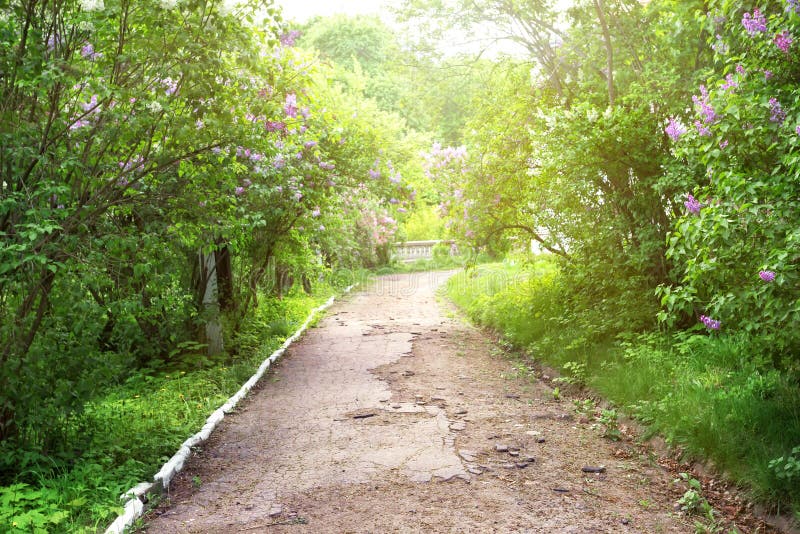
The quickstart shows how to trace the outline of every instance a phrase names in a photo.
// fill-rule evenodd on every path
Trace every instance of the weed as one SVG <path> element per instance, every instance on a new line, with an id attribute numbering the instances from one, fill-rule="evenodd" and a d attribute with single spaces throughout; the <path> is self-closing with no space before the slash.
<path id="1" fill-rule="evenodd" d="M 618 424 L 618 415 L 616 410 L 612 409 L 603 409 L 597 421 L 604 427 L 603 437 L 607 438 L 613 441 L 619 441 L 621 438 L 621 433 Z"/>
<path id="2" fill-rule="evenodd" d="M 577 414 L 588 417 L 593 419 L 596 407 L 594 400 L 590 398 L 581 400 L 575 399 L 573 402 Z"/>
<path id="3" fill-rule="evenodd" d="M 512 363 L 513 372 L 503 373 L 502 377 L 509 380 L 515 380 L 519 379 L 531 381 L 531 380 L 535 380 L 535 370 L 530 367 L 523 362 L 517 361 Z"/>
<path id="4" fill-rule="evenodd" d="M 569 361 L 563 364 L 562 369 L 564 371 L 564 375 L 553 380 L 555 382 L 573 385 L 580 387 L 584 387 L 587 382 L 588 375 L 586 363 L 574 361 Z"/>
<path id="5" fill-rule="evenodd" d="M 785 480 L 789 482 L 796 480 L 800 483 L 800 446 L 798 446 L 793 448 L 791 454 L 774 459 L 769 462 L 768 466 L 774 473 L 777 478 Z"/>
<path id="6" fill-rule="evenodd" d="M 673 481 L 676 483 L 682 482 L 686 483 L 688 488 L 684 494 L 677 502 L 680 507 L 681 511 L 688 515 L 699 516 L 699 519 L 695 520 L 694 525 L 696 534 L 707 534 L 721 532 L 722 528 L 716 516 L 716 512 L 710 504 L 702 495 L 702 488 L 699 480 L 686 473 L 679 473 L 680 478 Z"/>

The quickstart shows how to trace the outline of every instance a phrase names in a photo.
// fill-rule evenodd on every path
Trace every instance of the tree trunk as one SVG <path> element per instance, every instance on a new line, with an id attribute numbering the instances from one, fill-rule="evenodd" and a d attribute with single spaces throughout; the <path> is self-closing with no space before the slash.
<path id="1" fill-rule="evenodd" d="M 215 256 L 216 274 L 218 291 L 218 299 L 220 308 L 225 311 L 232 311 L 235 307 L 235 302 L 233 296 L 233 273 L 230 250 L 227 245 L 222 242 L 218 242 L 219 248 L 214 254 Z"/>
<path id="2" fill-rule="evenodd" d="M 220 308 L 217 270 L 216 253 L 212 253 L 205 255 L 201 252 L 199 255 L 199 260 L 201 265 L 202 277 L 203 298 L 202 303 L 207 316 L 205 328 L 205 335 L 207 346 L 207 355 L 212 356 L 222 353 L 224 349 L 222 330 L 220 322 Z"/>
<path id="3" fill-rule="evenodd" d="M 613 49 L 611 41 L 611 37 L 603 7 L 602 0 L 594 0 L 594 5 L 602 31 L 604 43 L 606 51 L 607 69 L 607 89 L 609 101 L 609 106 L 613 106 L 615 101 L 616 94 L 615 93 L 613 67 L 614 60 L 613 57 Z"/>

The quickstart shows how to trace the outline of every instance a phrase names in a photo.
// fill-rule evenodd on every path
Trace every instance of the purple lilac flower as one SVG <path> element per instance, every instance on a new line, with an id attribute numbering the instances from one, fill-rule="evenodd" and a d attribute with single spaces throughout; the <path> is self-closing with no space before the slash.
<path id="1" fill-rule="evenodd" d="M 709 104 L 709 92 L 703 84 L 699 87 L 701 94 L 699 97 L 695 95 L 692 97 L 693 101 L 698 108 L 699 113 L 702 117 L 705 124 L 709 124 L 715 121 L 718 117 L 712 106 Z"/>
<path id="2" fill-rule="evenodd" d="M 300 113 L 301 115 L 304 119 L 308 119 L 310 116 L 311 115 L 310 110 L 308 107 L 304 107 L 300 109 Z"/>
<path id="3" fill-rule="evenodd" d="M 766 31 L 766 19 L 759 9 L 755 8 L 752 14 L 746 13 L 743 15 L 742 24 L 750 35 L 753 36 L 759 33 L 762 33 Z"/>
<path id="4" fill-rule="evenodd" d="M 313 216 L 311 217 L 319 217 L 321 213 L 321 211 L 319 207 L 315 207 L 312 211 L 311 215 Z"/>
<path id="5" fill-rule="evenodd" d="M 97 100 L 98 98 L 96 94 L 92 95 L 89 101 L 81 104 L 82 109 L 85 111 L 90 111 L 96 108 L 98 104 Z"/>
<path id="6" fill-rule="evenodd" d="M 235 194 L 236 196 L 240 196 L 244 194 L 245 190 L 245 188 L 241 186 L 237 186 L 235 189 Z"/>
<path id="7" fill-rule="evenodd" d="M 708 329 L 713 330 L 719 330 L 721 327 L 721 322 L 704 315 L 700 315 L 700 320 Z"/>
<path id="8" fill-rule="evenodd" d="M 739 86 L 738 82 L 734 79 L 733 74 L 729 73 L 726 77 L 724 82 L 721 88 L 726 91 L 735 89 Z"/>
<path id="9" fill-rule="evenodd" d="M 86 43 L 81 49 L 81 56 L 86 59 L 93 60 L 98 59 L 96 58 L 102 57 L 102 54 L 95 52 L 93 45 L 90 43 Z"/>
<path id="10" fill-rule="evenodd" d="M 739 64 L 737 64 L 735 68 L 735 69 L 737 73 L 738 74 L 745 77 L 746 71 L 743 65 Z"/>
<path id="11" fill-rule="evenodd" d="M 317 145 L 317 142 L 312 140 L 313 141 L 307 141 L 304 143 L 304 147 L 308 149 L 312 148 Z"/>
<path id="12" fill-rule="evenodd" d="M 69 129 L 73 131 L 90 125 L 90 121 L 81 120 L 77 120 L 71 125 L 70 125 Z"/>
<path id="13" fill-rule="evenodd" d="M 379 170 L 374 169 L 370 169 L 369 171 L 369 175 L 372 180 L 380 178 L 381 174 Z M 797 127 L 800 128 L 800 126 Z"/>
<path id="14" fill-rule="evenodd" d="M 164 87 L 165 93 L 170 96 L 175 94 L 177 92 L 178 84 L 177 80 L 173 80 L 170 76 L 161 80 L 161 82 Z"/>
<path id="15" fill-rule="evenodd" d="M 688 211 L 693 214 L 698 214 L 703 206 L 703 204 L 698 201 L 692 194 L 687 194 L 687 200 L 683 203 Z"/>
<path id="16" fill-rule="evenodd" d="M 711 46 L 712 50 L 721 55 L 727 54 L 729 49 L 727 44 L 724 41 L 722 35 L 716 34 L 716 41 Z"/>
<path id="17" fill-rule="evenodd" d="M 127 161 L 122 161 L 118 162 L 118 166 L 125 172 L 129 172 L 133 170 L 139 170 L 143 169 L 144 165 L 144 158 L 140 155 L 135 156 L 137 157 L 132 158 Z"/>
<path id="18" fill-rule="evenodd" d="M 796 134 L 799 135 L 800 135 L 800 125 L 797 125 L 795 129 Z"/>
<path id="19" fill-rule="evenodd" d="M 303 195 L 302 193 L 298 191 L 299 192 L 295 192 L 294 195 L 293 195 L 296 201 L 300 201 L 302 199 Z"/>
<path id="20" fill-rule="evenodd" d="M 273 158 L 273 164 L 274 168 L 278 169 L 282 169 L 286 166 L 286 162 L 283 155 L 279 154 Z"/>
<path id="21" fill-rule="evenodd" d="M 790 12 L 792 11 L 796 13 L 800 13 L 800 0 L 787 0 L 787 5 L 785 10 L 786 12 Z"/>
<path id="22" fill-rule="evenodd" d="M 265 124 L 266 131 L 270 132 L 281 131 L 285 130 L 286 126 L 285 122 L 277 121 L 267 121 Z"/>
<path id="23" fill-rule="evenodd" d="M 695 119 L 694 123 L 699 135 L 704 136 L 710 136 L 711 134 L 711 130 L 700 121 Z"/>
<path id="24" fill-rule="evenodd" d="M 324 162 L 320 162 L 319 164 L 319 168 L 325 170 L 334 170 L 335 166 L 333 163 Z"/>
<path id="25" fill-rule="evenodd" d="M 729 145 L 729 141 L 726 139 L 719 143 L 720 149 L 724 149 Z"/>
<path id="26" fill-rule="evenodd" d="M 243 182 L 242 181 L 244 187 L 249 187 L 252 185 L 252 181 L 249 179 L 244 179 Z"/>
<path id="27" fill-rule="evenodd" d="M 790 48 L 792 44 L 793 40 L 790 33 L 786 29 L 780 33 L 775 35 L 773 41 L 778 48 L 783 52 L 788 54 Z"/>
<path id="28" fill-rule="evenodd" d="M 392 204 L 398 204 L 399 202 L 398 200 L 394 198 L 390 198 L 389 203 Z"/>
<path id="29" fill-rule="evenodd" d="M 298 30 L 293 30 L 284 33 L 280 36 L 279 40 L 283 46 L 291 47 L 295 45 L 296 39 L 301 36 L 301 32 Z"/>
<path id="30" fill-rule="evenodd" d="M 775 98 L 770 98 L 769 103 L 771 116 L 770 117 L 770 121 L 775 123 L 782 124 L 786 117 L 786 113 L 783 109 L 779 101 Z"/>
<path id="31" fill-rule="evenodd" d="M 768 270 L 763 270 L 759 272 L 759 277 L 765 282 L 770 282 L 774 281 L 776 274 L 774 271 Z"/>
<path id="32" fill-rule="evenodd" d="M 768 70 L 764 70 L 763 72 L 764 72 L 765 81 L 767 81 L 771 79 L 774 75 L 772 71 Z"/>
<path id="33" fill-rule="evenodd" d="M 686 131 L 676 120 L 675 118 L 670 118 L 668 124 L 665 129 L 665 133 L 673 140 L 671 141 L 677 142 L 679 139 Z"/>
<path id="34" fill-rule="evenodd" d="M 288 117 L 295 118 L 297 117 L 298 110 L 297 106 L 296 95 L 292 93 L 286 95 L 284 106 L 284 112 Z"/>

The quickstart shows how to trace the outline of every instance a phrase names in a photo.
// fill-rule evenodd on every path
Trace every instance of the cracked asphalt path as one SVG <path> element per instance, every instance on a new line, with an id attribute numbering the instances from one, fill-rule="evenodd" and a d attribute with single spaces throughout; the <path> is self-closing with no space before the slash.
<path id="1" fill-rule="evenodd" d="M 385 276 L 333 306 L 323 320 L 294 345 L 237 412 L 228 417 L 175 480 L 165 501 L 147 516 L 147 533 L 312 532 L 316 533 L 417 532 L 694 532 L 693 526 L 673 509 L 684 488 L 675 487 L 669 474 L 633 444 L 608 442 L 590 421 L 579 421 L 570 402 L 556 400 L 546 385 L 523 374 L 483 334 L 456 317 L 446 305 L 437 302 L 435 291 L 449 276 L 448 272 Z M 605 468 L 600 474 L 583 472 L 586 466 Z"/>

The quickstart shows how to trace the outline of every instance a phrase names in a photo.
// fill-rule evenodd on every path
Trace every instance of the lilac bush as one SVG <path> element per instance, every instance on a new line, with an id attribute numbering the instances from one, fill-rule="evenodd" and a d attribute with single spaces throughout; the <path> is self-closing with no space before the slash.
<path id="1" fill-rule="evenodd" d="M 795 225 L 800 208 L 800 124 L 800 91 L 796 61 L 792 56 L 793 37 L 800 29 L 798 0 L 791 0 L 736 15 L 736 10 L 718 12 L 716 21 L 709 16 L 709 35 L 719 68 L 698 89 L 691 115 L 673 119 L 693 122 L 696 128 L 682 136 L 670 135 L 679 165 L 665 179 L 671 184 L 693 192 L 682 201 L 686 211 L 676 216 L 666 256 L 677 266 L 676 284 L 659 288 L 665 310 L 660 317 L 667 322 L 681 321 L 681 317 L 696 316 L 708 330 L 718 330 L 724 321 L 731 331 L 738 329 L 771 337 L 774 351 L 791 344 L 795 329 L 787 327 L 800 321 L 800 308 L 796 304 L 800 295 L 800 233 Z M 696 198 L 710 199 L 703 206 Z"/>

